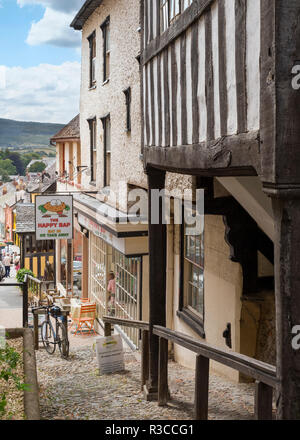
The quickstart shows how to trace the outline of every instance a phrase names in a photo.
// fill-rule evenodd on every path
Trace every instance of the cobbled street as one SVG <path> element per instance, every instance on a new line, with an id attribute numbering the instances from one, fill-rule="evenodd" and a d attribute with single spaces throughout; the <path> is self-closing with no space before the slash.
<path id="1" fill-rule="evenodd" d="M 185 368 L 174 362 L 169 362 L 169 386 L 172 399 L 166 407 L 158 407 L 157 402 L 146 402 L 140 389 L 140 364 L 133 352 L 127 350 L 125 354 L 126 372 L 102 376 L 98 375 L 98 369 L 96 355 L 92 347 L 93 339 L 82 337 L 79 346 L 71 347 L 70 359 L 66 361 L 61 358 L 58 352 L 51 357 L 41 348 L 37 353 L 38 378 L 40 386 L 41 418 L 49 420 L 139 420 L 143 419 L 166 420 L 178 420 L 193 419 L 194 371 Z M 244 420 L 254 419 L 254 384 L 236 384 L 212 373 L 210 379 L 209 410 L 209 419 Z"/>

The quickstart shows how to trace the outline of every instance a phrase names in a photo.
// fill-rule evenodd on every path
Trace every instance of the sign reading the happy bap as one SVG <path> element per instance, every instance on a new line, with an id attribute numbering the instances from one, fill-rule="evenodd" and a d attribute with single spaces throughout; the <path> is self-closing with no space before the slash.
<path id="1" fill-rule="evenodd" d="M 35 202 L 36 222 L 36 240 L 48 240 L 69 239 L 73 238 L 73 196 L 66 196 L 58 194 L 50 194 L 52 195 L 36 196 Z"/>

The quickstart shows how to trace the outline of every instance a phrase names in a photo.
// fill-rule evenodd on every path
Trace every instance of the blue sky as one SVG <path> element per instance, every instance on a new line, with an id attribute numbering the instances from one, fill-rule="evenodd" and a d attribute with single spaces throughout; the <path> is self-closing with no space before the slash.
<path id="1" fill-rule="evenodd" d="M 43 17 L 46 9 L 40 4 L 28 5 L 21 8 L 18 4 L 16 0 L 1 0 L 2 7 L 0 10 L 0 44 L 1 64 L 11 67 L 16 66 L 28 67 L 37 65 L 43 63 L 59 64 L 65 61 L 80 61 L 80 54 L 74 48 L 62 47 L 51 45 L 40 45 L 32 46 L 25 42 L 31 27 L 32 22 L 39 22 Z M 13 29 L 13 33 L 10 31 Z"/>
<path id="2" fill-rule="evenodd" d="M 31 120 L 43 122 L 59 122 L 66 123 L 78 113 L 79 103 L 80 75 L 80 55 L 81 33 L 70 28 L 70 23 L 85 0 L 0 0 L 0 117 L 21 120 Z"/>

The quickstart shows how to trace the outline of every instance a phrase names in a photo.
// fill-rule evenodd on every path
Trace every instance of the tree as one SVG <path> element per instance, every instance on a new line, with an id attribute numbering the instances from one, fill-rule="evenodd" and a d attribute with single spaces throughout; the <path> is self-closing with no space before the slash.
<path id="1" fill-rule="evenodd" d="M 7 159 L 10 159 L 15 167 L 16 167 L 17 172 L 19 175 L 23 175 L 25 171 L 25 166 L 24 161 L 22 157 L 19 153 L 6 151 L 5 154 Z"/>
<path id="2" fill-rule="evenodd" d="M 38 160 L 42 159 L 42 155 L 36 152 L 28 152 L 23 154 L 22 157 L 24 163 L 25 169 L 26 169 L 29 163 L 33 160 Z"/>
<path id="3" fill-rule="evenodd" d="M 28 171 L 33 173 L 37 172 L 41 172 L 45 170 L 46 166 L 44 162 L 34 162 L 30 167 Z"/>
<path id="4" fill-rule="evenodd" d="M 3 173 L 7 175 L 16 175 L 17 173 L 16 167 L 14 166 L 13 162 L 9 159 L 0 159 L 0 175 L 4 174 Z"/>
<path id="5" fill-rule="evenodd" d="M 9 176 L 5 170 L 1 170 L 0 168 L 0 172 L 1 180 L 4 184 L 5 183 L 9 182 L 11 179 L 10 180 Z"/>

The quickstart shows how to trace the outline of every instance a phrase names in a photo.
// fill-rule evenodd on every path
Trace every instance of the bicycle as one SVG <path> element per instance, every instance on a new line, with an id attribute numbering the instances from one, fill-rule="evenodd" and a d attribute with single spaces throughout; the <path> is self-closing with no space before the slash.
<path id="1" fill-rule="evenodd" d="M 67 332 L 65 326 L 57 319 L 61 316 L 61 309 L 57 306 L 43 306 L 41 307 L 33 308 L 32 311 L 37 310 L 46 310 L 46 317 L 42 324 L 41 329 L 41 338 L 44 346 L 47 352 L 52 355 L 55 352 L 57 344 L 58 345 L 62 358 L 67 359 L 69 355 L 69 344 Z M 51 316 L 55 321 L 55 329 L 51 320 Z"/>

